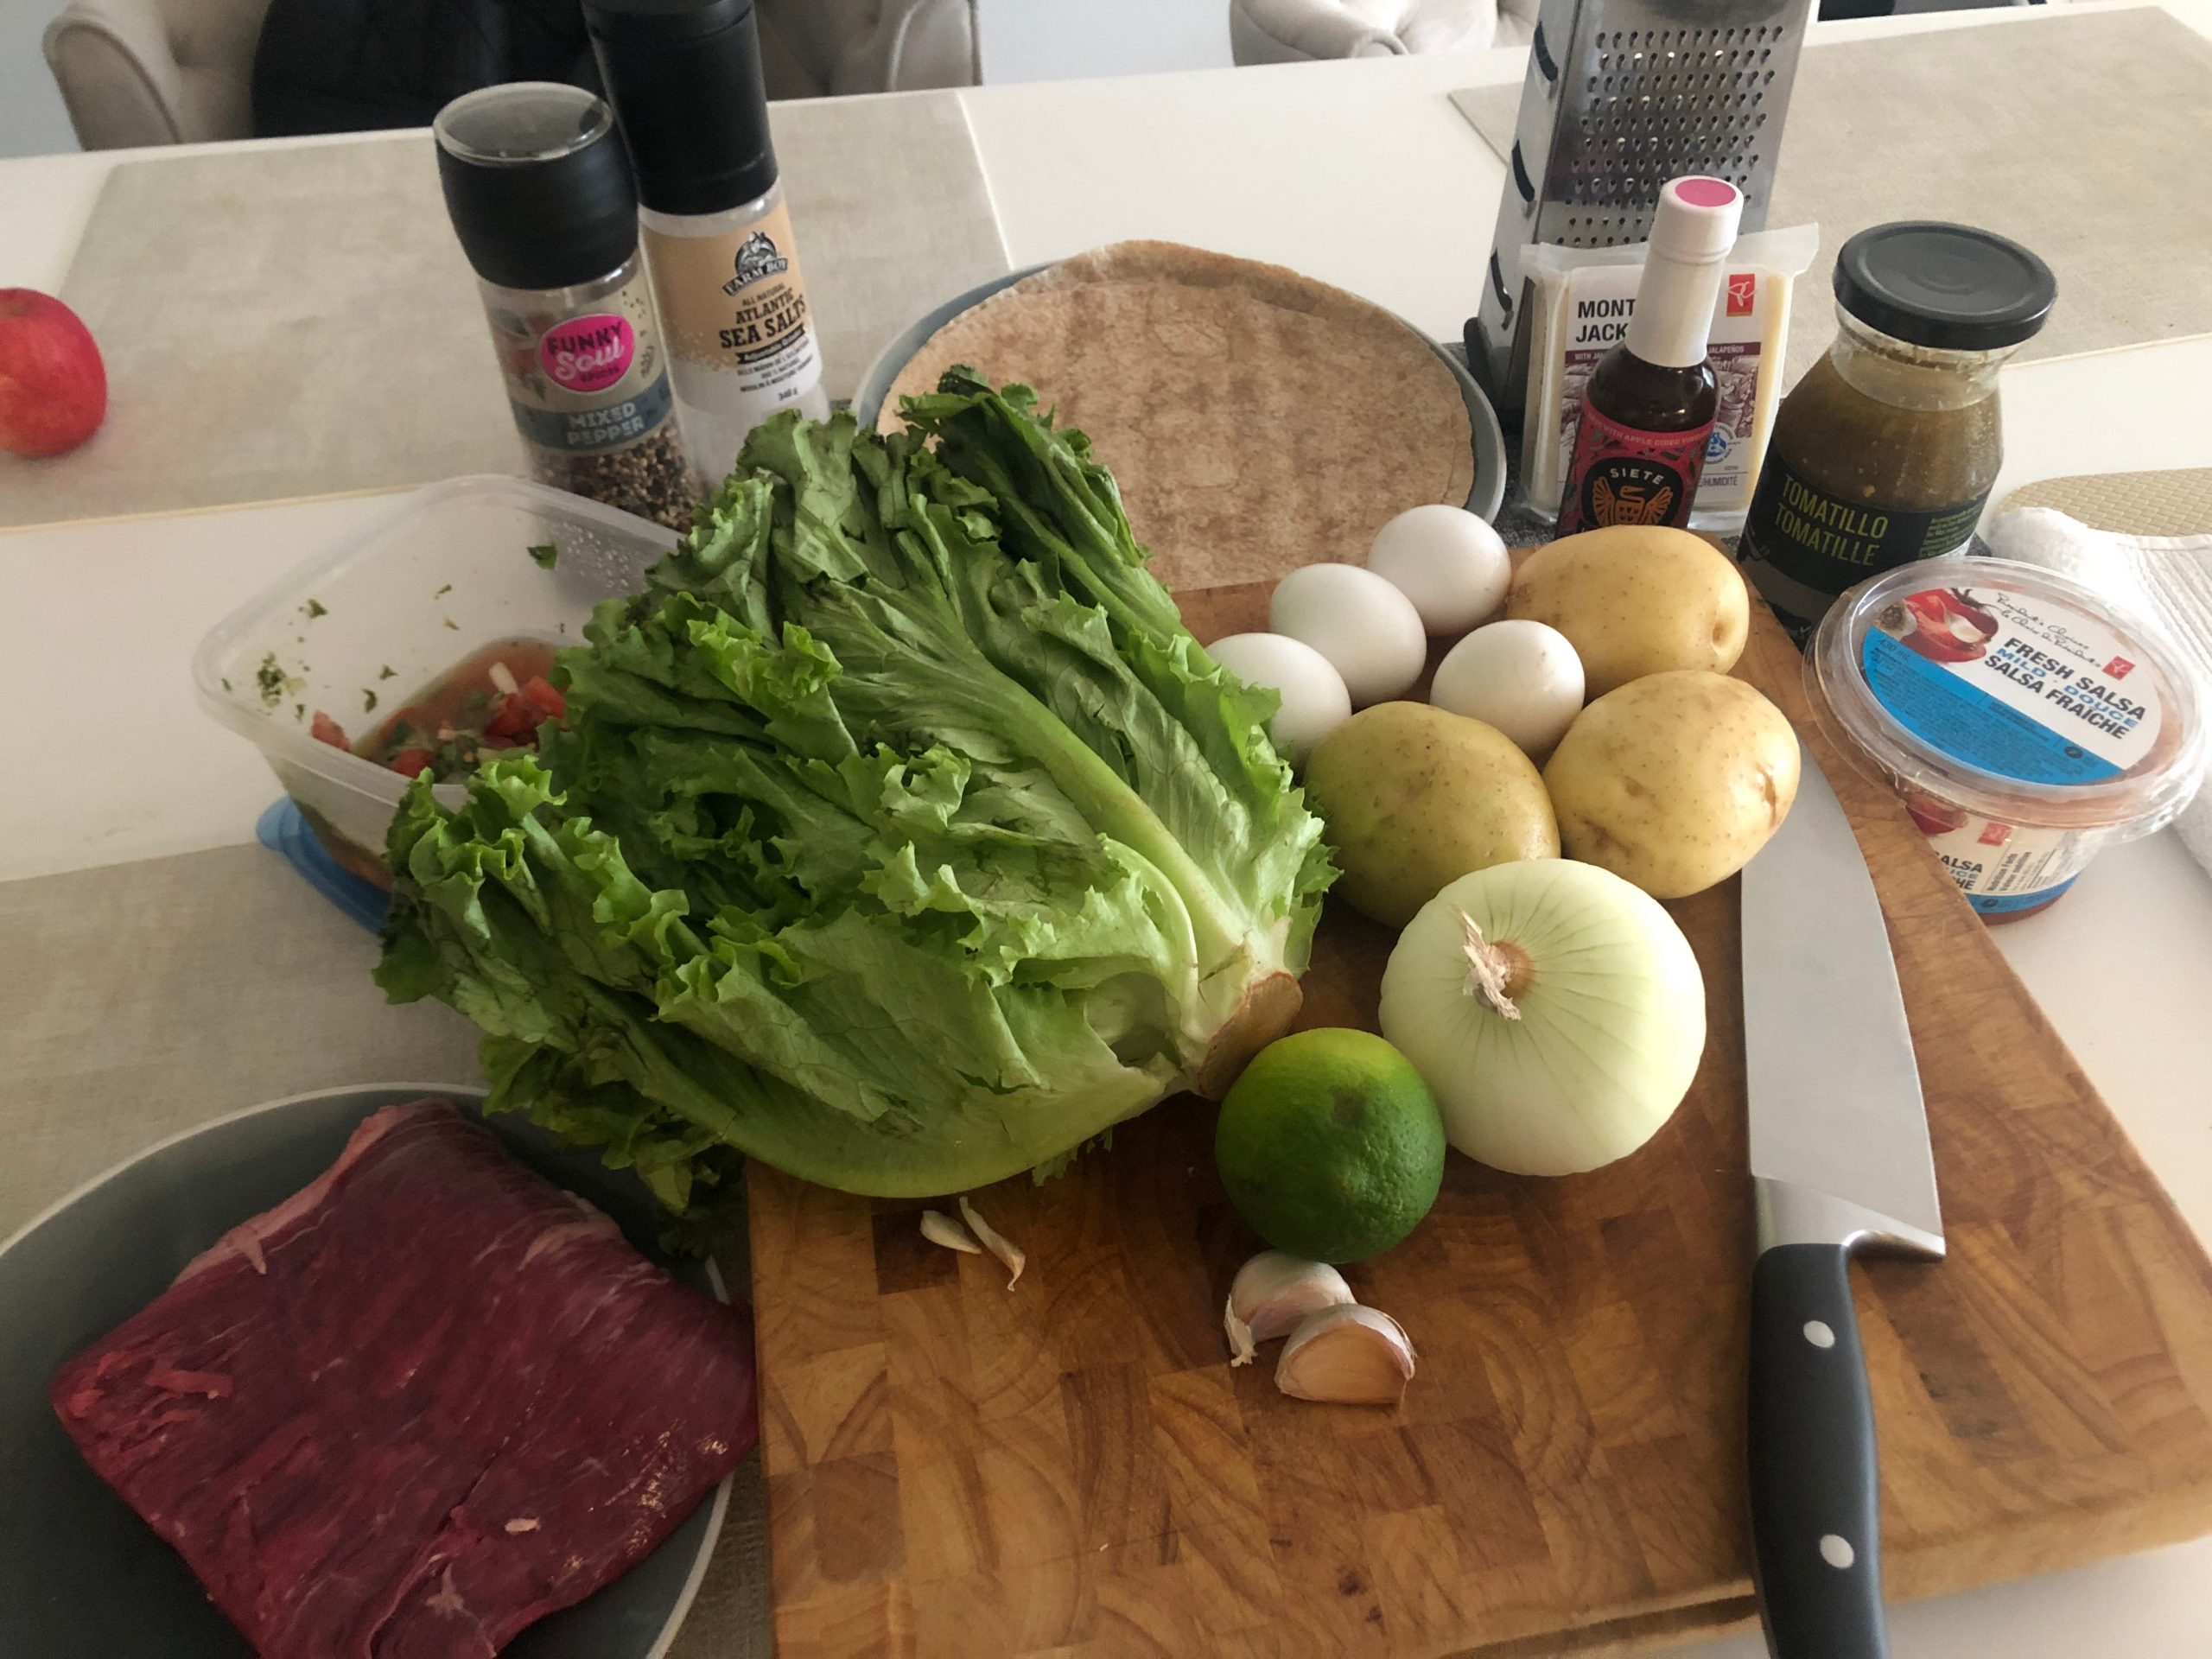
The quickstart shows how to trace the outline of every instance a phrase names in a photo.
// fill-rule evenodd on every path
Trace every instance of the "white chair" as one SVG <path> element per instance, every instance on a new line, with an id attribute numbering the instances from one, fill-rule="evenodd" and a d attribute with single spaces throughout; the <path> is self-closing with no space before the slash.
<path id="1" fill-rule="evenodd" d="M 1525 44 L 1533 37 L 1539 0 L 1230 0 L 1230 34 L 1234 60 L 1240 65 L 1471 50 L 1494 45 Z"/>
<path id="2" fill-rule="evenodd" d="M 45 54 L 80 143 L 87 149 L 251 137 L 251 87 L 255 48 L 269 0 L 71 0 L 45 31 Z M 771 99 L 973 85 L 977 79 L 972 0 L 760 0 L 759 12 L 764 70 Z"/>
<path id="3" fill-rule="evenodd" d="M 980 83 L 974 0 L 760 0 L 758 9 L 766 77 L 772 99 L 965 86 Z"/>
<path id="4" fill-rule="evenodd" d="M 90 149 L 251 137 L 250 86 L 255 47 L 269 0 L 72 0 L 45 31 L 44 52 L 81 145 Z"/>

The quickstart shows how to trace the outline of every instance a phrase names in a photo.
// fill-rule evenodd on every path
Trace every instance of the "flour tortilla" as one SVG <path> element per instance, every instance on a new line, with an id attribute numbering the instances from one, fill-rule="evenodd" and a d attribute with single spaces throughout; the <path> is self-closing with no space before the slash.
<path id="1" fill-rule="evenodd" d="M 1465 504 L 1473 482 L 1472 430 L 1457 380 L 1427 341 L 1381 308 L 1287 270 L 1170 243 L 1134 240 L 1082 253 L 1022 280 L 952 320 L 926 341 L 893 381 L 880 420 L 886 431 L 899 427 L 899 398 L 932 391 L 945 368 L 964 363 L 995 383 L 1028 383 L 1063 424 L 1081 428 L 1119 484 L 1138 539 L 1153 551 L 1152 570 L 1173 589 L 1272 578 L 1315 561 L 1363 563 L 1376 531 L 1395 513 L 1417 504 Z"/>

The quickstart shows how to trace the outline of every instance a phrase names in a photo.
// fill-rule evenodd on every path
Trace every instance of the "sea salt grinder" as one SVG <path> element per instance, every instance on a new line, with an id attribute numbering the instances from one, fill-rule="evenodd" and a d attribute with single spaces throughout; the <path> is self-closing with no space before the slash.
<path id="1" fill-rule="evenodd" d="M 753 0 L 588 0 L 584 11 L 594 52 L 636 174 L 645 254 L 668 331 L 676 398 L 691 453 L 710 486 L 722 478 L 752 428 L 786 407 L 827 419 L 820 348 L 772 143 Z"/>

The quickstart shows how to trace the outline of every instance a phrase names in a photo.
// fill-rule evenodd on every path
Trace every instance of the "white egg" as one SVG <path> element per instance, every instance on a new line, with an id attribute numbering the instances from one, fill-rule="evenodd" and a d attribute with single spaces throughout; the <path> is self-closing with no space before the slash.
<path id="1" fill-rule="evenodd" d="M 1473 627 L 1499 607 L 1510 584 L 1512 567 L 1504 543 L 1490 524 L 1478 515 L 1452 505 L 1438 504 L 1416 506 L 1395 515 L 1376 534 L 1367 566 L 1403 592 L 1413 602 L 1430 634 L 1458 634 Z"/>
<path id="2" fill-rule="evenodd" d="M 1555 628 L 1534 620 L 1514 619 L 1497 621 L 1475 630 L 1452 648 L 1436 671 L 1430 696 L 1433 705 L 1492 725 L 1540 764 L 1558 743 L 1583 706 L 1586 675 L 1572 643 Z"/>
<path id="3" fill-rule="evenodd" d="M 1206 646 L 1209 653 L 1221 667 L 1248 683 L 1269 687 L 1278 693 L 1282 702 L 1268 728 L 1276 748 L 1294 764 L 1301 764 L 1311 746 L 1352 713 L 1345 683 L 1329 660 L 1311 646 L 1286 636 L 1262 632 L 1230 635 Z"/>
<path id="4" fill-rule="evenodd" d="M 1371 571 L 1344 563 L 1317 563 L 1292 571 L 1278 582 L 1269 601 L 1269 628 L 1303 643 L 1325 657 L 1341 676 L 1355 709 L 1402 696 L 1418 679 L 1427 658 L 1426 629 L 1412 601 L 1389 582 Z"/>

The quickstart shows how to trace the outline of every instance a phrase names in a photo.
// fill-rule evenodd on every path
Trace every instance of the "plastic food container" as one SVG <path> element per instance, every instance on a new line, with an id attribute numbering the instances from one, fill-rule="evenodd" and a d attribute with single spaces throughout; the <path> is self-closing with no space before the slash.
<path id="1" fill-rule="evenodd" d="M 335 861 L 388 887 L 380 852 L 407 779 L 309 734 L 313 715 L 324 711 L 358 741 L 426 684 L 481 647 L 512 638 L 577 644 L 596 603 L 637 589 L 645 569 L 676 541 L 672 531 L 560 490 L 501 475 L 459 478 L 416 490 L 366 530 L 307 561 L 219 624 L 195 652 L 192 672 L 201 704 L 213 718 L 254 741 Z M 550 543 L 558 553 L 549 569 L 529 550 Z M 438 785 L 439 798 L 459 804 L 461 786 Z"/>
<path id="2" fill-rule="evenodd" d="M 2167 823 L 2193 797 L 2203 772 L 2206 741 L 2201 694 L 2180 658 L 2152 624 L 2113 606 L 2085 584 L 2030 563 L 1960 556 L 1910 563 L 1850 589 L 1826 616 L 1808 653 L 1806 678 L 1815 711 L 1847 752 L 1897 789 L 1974 908 L 1990 922 L 2016 919 L 2044 909 L 2063 893 L 2101 847 L 2144 836 Z"/>

